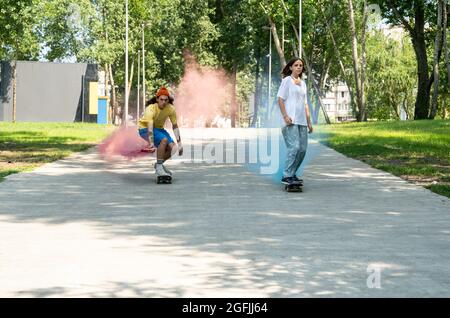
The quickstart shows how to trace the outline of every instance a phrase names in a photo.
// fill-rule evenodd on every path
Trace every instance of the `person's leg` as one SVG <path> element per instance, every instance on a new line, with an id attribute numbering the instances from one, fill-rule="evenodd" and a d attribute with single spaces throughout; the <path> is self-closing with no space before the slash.
<path id="1" fill-rule="evenodd" d="M 155 128 L 153 129 L 154 135 L 155 146 L 157 147 L 157 160 L 161 160 L 165 161 L 171 157 L 171 152 L 173 148 L 174 144 L 174 142 L 169 133 L 164 129 Z"/>
<path id="2" fill-rule="evenodd" d="M 283 178 L 293 177 L 296 171 L 295 169 L 296 165 L 297 154 L 299 150 L 299 145 L 298 141 L 299 137 L 299 131 L 296 125 L 290 125 L 282 128 L 282 132 L 286 146 L 287 150 L 286 149 L 286 154 L 285 167 L 283 173 Z"/>
<path id="3" fill-rule="evenodd" d="M 294 174 L 295 174 L 301 165 L 305 157 L 307 149 L 308 141 L 308 133 L 307 128 L 308 127 L 299 125 L 298 128 L 298 133 L 299 139 L 297 140 L 298 146 L 298 151 L 296 155 L 296 158 L 294 166 Z"/>
<path id="4" fill-rule="evenodd" d="M 169 159 L 172 155 L 172 151 L 174 147 L 174 142 L 169 133 L 164 129 L 154 128 L 155 144 L 158 144 L 157 149 L 157 161 L 155 164 L 155 169 L 160 170 L 160 168 L 165 171 L 166 174 L 172 175 L 172 172 L 163 165 L 164 162 Z"/>
<path id="5" fill-rule="evenodd" d="M 163 138 L 161 142 L 160 147 L 158 147 L 157 163 L 161 163 L 163 168 L 168 174 L 172 175 L 172 172 L 164 166 L 164 162 L 171 158 L 171 154 L 174 144 L 173 142 L 169 144 L 169 140 L 167 138 Z"/>
<path id="6" fill-rule="evenodd" d="M 168 140 L 165 136 L 164 138 L 162 138 L 157 149 L 157 160 L 160 161 L 160 160 L 164 161 L 167 159 L 166 156 L 168 145 Z"/>
<path id="7" fill-rule="evenodd" d="M 170 175 L 164 168 L 163 164 L 166 159 L 165 160 L 166 154 L 166 149 L 168 145 L 168 141 L 165 137 L 161 139 L 157 148 L 157 160 L 155 164 L 155 171 L 158 175 L 162 176 L 163 175 Z"/>
<path id="8" fill-rule="evenodd" d="M 165 161 L 171 158 L 172 155 L 172 151 L 175 144 L 172 142 L 173 143 L 168 143 L 166 147 L 166 148 L 164 155 L 164 159 L 163 157 L 164 161 Z"/>
<path id="9" fill-rule="evenodd" d="M 165 161 L 171 157 L 171 151 L 173 150 L 174 142 L 172 138 L 168 132 L 164 129 L 163 129 L 160 131 L 161 133 L 167 141 L 166 144 L 166 146 L 164 154 L 164 161 Z"/>
<path id="10" fill-rule="evenodd" d="M 163 168 L 163 164 L 166 150 L 168 143 L 168 139 L 164 136 L 166 135 L 162 134 L 161 129 L 154 128 L 153 130 L 155 147 L 157 147 L 156 154 L 156 158 L 157 160 L 155 164 L 155 171 L 158 176 L 163 176 L 168 174 Z"/>
<path id="11" fill-rule="evenodd" d="M 163 159 L 163 163 L 171 158 L 172 154 L 173 146 L 174 148 L 174 143 L 168 141 L 168 143 L 166 149 L 164 153 Z M 167 173 L 172 176 L 172 171 L 171 171 L 163 164 L 162 165 L 162 166 L 166 173 Z"/>

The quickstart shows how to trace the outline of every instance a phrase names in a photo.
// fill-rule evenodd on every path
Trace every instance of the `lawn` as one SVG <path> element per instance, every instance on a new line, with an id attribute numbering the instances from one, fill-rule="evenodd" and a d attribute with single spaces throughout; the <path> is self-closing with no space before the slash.
<path id="1" fill-rule="evenodd" d="M 362 161 L 374 167 L 388 172 L 407 180 L 423 186 L 438 194 L 450 197 L 450 120 L 422 120 L 420 121 L 375 122 L 359 123 L 337 124 L 318 127 L 316 136 L 320 142 L 348 156 Z"/>
<path id="2" fill-rule="evenodd" d="M 73 153 L 85 150 L 95 145 L 113 131 L 115 127 L 111 125 L 102 125 L 87 123 L 19 123 L 0 122 L 0 182 L 6 176 L 15 173 L 31 170 L 45 163 L 51 162 L 65 157 Z"/>

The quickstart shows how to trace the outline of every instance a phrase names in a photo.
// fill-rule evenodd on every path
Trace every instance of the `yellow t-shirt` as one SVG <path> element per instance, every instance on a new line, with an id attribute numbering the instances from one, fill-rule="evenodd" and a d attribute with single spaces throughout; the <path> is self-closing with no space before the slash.
<path id="1" fill-rule="evenodd" d="M 177 123 L 175 108 L 172 104 L 166 105 L 162 110 L 159 108 L 157 103 L 150 105 L 146 107 L 143 117 L 139 121 L 139 128 L 147 128 L 149 123 L 153 123 L 153 127 L 162 129 L 168 117 L 170 118 L 172 125 L 176 125 Z"/>

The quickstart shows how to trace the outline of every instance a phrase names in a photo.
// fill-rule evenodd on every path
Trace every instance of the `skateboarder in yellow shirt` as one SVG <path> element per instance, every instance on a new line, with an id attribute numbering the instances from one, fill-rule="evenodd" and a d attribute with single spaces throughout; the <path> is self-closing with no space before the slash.
<path id="1" fill-rule="evenodd" d="M 170 180 L 172 173 L 162 164 L 171 157 L 173 148 L 175 143 L 169 134 L 163 127 L 168 117 L 172 124 L 174 134 L 177 142 L 179 155 L 183 155 L 183 149 L 179 129 L 177 123 L 177 118 L 175 108 L 170 102 L 171 98 L 169 92 L 165 87 L 161 87 L 156 94 L 156 103 L 150 103 L 146 108 L 143 116 L 139 121 L 139 133 L 141 137 L 147 140 L 150 144 L 150 148 L 157 147 L 157 161 L 155 165 L 155 171 L 158 178 L 161 177 L 166 178 Z"/>

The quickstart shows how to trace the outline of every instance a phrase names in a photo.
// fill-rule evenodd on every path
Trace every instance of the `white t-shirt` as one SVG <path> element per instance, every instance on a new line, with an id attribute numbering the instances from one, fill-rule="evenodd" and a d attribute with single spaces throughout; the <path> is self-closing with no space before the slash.
<path id="1" fill-rule="evenodd" d="M 306 112 L 305 105 L 307 91 L 306 82 L 302 79 L 300 84 L 298 85 L 293 82 L 293 78 L 290 76 L 286 76 L 282 81 L 278 91 L 277 96 L 283 99 L 284 101 L 287 115 L 293 120 L 293 124 L 307 126 Z M 286 124 L 281 114 L 281 110 L 278 110 L 281 118 L 283 128 Z"/>

